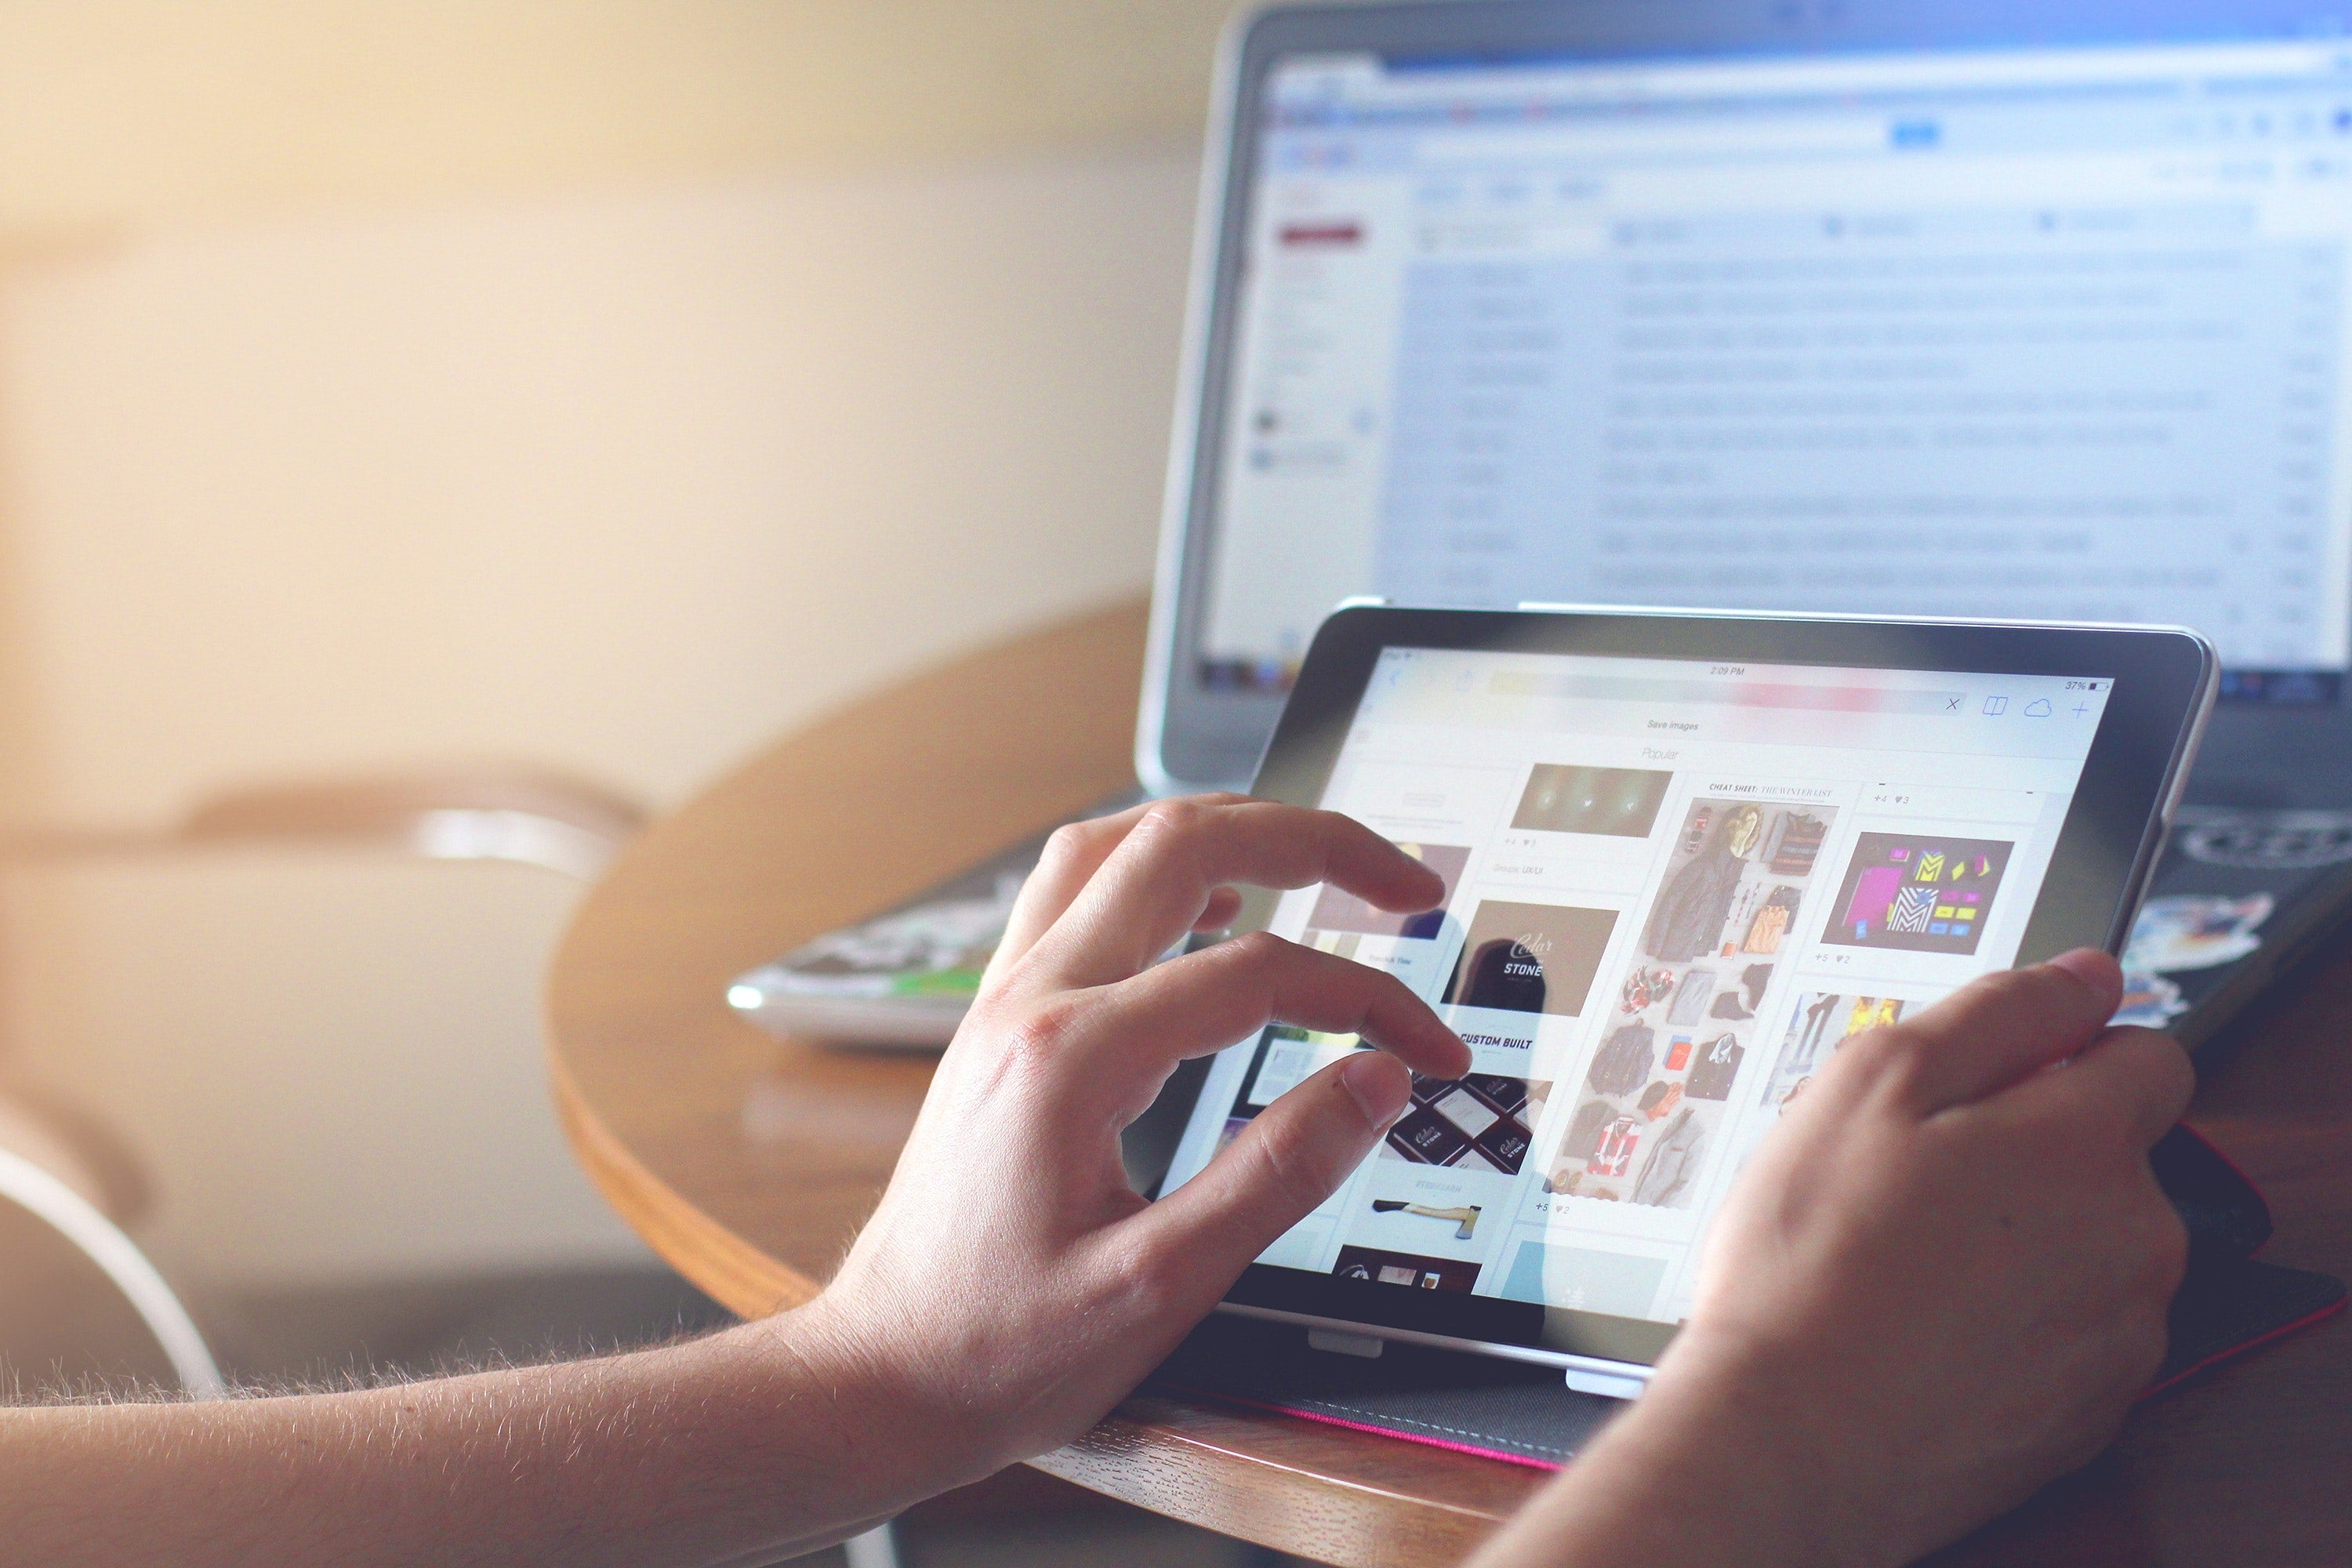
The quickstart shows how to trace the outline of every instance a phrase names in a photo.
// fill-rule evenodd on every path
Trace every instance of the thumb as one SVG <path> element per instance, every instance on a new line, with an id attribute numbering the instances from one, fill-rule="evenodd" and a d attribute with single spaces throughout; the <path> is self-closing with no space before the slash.
<path id="1" fill-rule="evenodd" d="M 1370 1152 L 1410 1103 L 1411 1072 L 1402 1062 L 1381 1051 L 1361 1050 L 1323 1068 L 1276 1099 L 1195 1177 L 1135 1217 L 1139 1225 L 1160 1232 L 1159 1242 L 1181 1247 L 1202 1262 L 1198 1277 L 1221 1294 L 1253 1259 L 1325 1200 Z"/>
<path id="2" fill-rule="evenodd" d="M 2084 1050 L 2101 1036 L 2116 1009 L 2122 992 L 2121 972 L 2114 960 L 2103 953 L 2085 950 L 2063 955 L 2052 963 L 1983 976 L 1890 1032 L 1910 1046 L 1908 1089 L 1920 1115 L 1989 1097 L 2050 1064 Z"/>

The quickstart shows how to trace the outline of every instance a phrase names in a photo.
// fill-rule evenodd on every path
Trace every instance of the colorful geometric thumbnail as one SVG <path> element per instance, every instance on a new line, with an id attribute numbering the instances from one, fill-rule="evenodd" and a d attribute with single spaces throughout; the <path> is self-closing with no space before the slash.
<path id="1" fill-rule="evenodd" d="M 1864 833 L 1861 837 L 1822 940 L 1825 944 L 1969 956 L 1976 952 L 2013 847 L 2012 843 L 1921 834 Z"/>

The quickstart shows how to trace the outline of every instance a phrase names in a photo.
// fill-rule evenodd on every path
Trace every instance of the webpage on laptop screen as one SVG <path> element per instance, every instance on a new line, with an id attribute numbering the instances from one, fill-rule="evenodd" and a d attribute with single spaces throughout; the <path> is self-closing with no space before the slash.
<path id="1" fill-rule="evenodd" d="M 2239 694 L 2331 701 L 2352 646 L 2352 476 L 2346 472 L 2346 238 L 2352 234 L 2352 45 L 2275 43 L 1633 65 L 1418 65 L 1353 57 L 1290 59 L 1266 79 L 1218 460 L 1199 676 L 1212 687 L 1284 688 L 1320 615 L 1351 593 L 1467 606 L 1547 601 L 2189 623 L 2215 639 Z"/>
<path id="2" fill-rule="evenodd" d="M 1705 1226 L 1748 1153 L 1847 1037 L 1933 1002 L 1979 973 L 2012 965 L 2108 694 L 2110 680 L 1755 666 L 1397 648 L 1382 655 L 1322 803 L 1373 826 L 1442 874 L 1449 891 L 1442 910 L 1398 917 L 1324 887 L 1286 894 L 1272 921 L 1278 934 L 1393 973 L 1434 1005 L 1472 1047 L 1475 1069 L 1458 1081 L 1415 1080 L 1412 1108 L 1341 1190 L 1265 1253 L 1262 1262 L 1418 1289 L 1467 1291 L 1669 1323 L 1686 1315 Z M 1279 1025 L 1215 1058 L 1167 1183 L 1189 1180 L 1276 1095 L 1360 1042 Z"/>

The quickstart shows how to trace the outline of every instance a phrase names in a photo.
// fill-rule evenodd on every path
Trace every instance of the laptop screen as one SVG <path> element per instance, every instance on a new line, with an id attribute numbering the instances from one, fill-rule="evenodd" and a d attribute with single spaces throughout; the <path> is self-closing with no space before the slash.
<path id="1" fill-rule="evenodd" d="M 2187 623 L 2217 643 L 2236 698 L 2333 704 L 2352 652 L 2352 478 L 2347 467 L 2347 236 L 2352 236 L 2352 44 L 2271 41 L 1610 60 L 1313 54 L 1286 56 L 1249 80 L 1246 204 L 1226 211 L 1243 228 L 1193 515 L 1202 579 L 1187 628 L 1196 691 L 1285 690 L 1317 622 L 1346 595 L 1475 606 L 1541 601 Z"/>

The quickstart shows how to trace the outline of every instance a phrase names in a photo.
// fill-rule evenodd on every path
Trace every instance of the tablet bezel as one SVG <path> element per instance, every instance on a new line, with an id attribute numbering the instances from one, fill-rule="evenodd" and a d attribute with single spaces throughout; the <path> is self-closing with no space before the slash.
<path id="1" fill-rule="evenodd" d="M 1318 805 L 1381 651 L 1401 647 L 2111 679 L 2115 681 L 2019 952 L 2023 964 L 2085 945 L 2120 952 L 2214 701 L 2219 665 L 2210 645 L 2189 630 L 1686 612 L 1419 610 L 1368 605 L 1340 609 L 1320 626 L 1259 768 L 1253 795 L 1294 804 Z M 1225 1305 L 1255 1313 L 1440 1340 L 1523 1358 L 1651 1366 L 1673 1339 L 1675 1326 L 1464 1293 L 1421 1291 L 1254 1262 L 1226 1296 Z M 1139 1189 L 1156 1194 L 1207 1075 L 1205 1058 L 1176 1076 L 1137 1131 Z"/>

